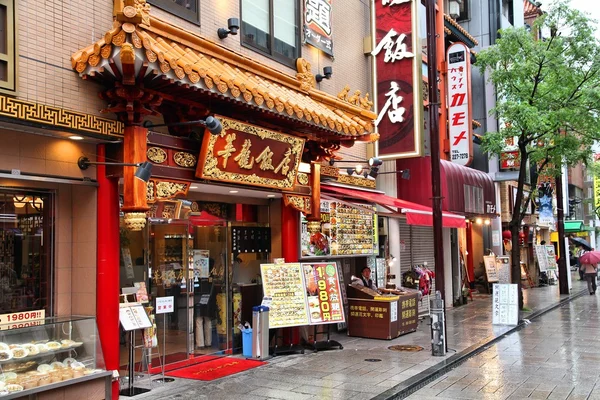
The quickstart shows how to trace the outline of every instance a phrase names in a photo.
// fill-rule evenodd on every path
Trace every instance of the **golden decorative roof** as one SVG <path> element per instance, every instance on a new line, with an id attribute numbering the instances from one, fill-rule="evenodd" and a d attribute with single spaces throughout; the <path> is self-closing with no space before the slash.
<path id="1" fill-rule="evenodd" d="M 541 10 L 538 5 L 531 0 L 523 0 L 524 6 L 524 17 L 526 18 L 539 16 L 543 14 Z"/>
<path id="2" fill-rule="evenodd" d="M 455 20 L 450 16 L 448 14 L 444 14 L 444 19 L 448 22 L 453 26 L 476 45 L 478 45 L 478 41 L 471 35 Z M 445 28 L 445 29 L 446 34 L 451 32 Z"/>
<path id="3" fill-rule="evenodd" d="M 301 58 L 298 62 L 298 75 L 290 76 L 228 49 L 193 33 L 172 25 L 150 15 L 149 7 L 144 0 L 121 0 L 115 2 L 115 26 L 95 43 L 73 54 L 71 58 L 72 67 L 84 77 L 109 72 L 125 85 L 134 85 L 152 75 L 155 82 L 157 77 L 188 88 L 192 91 L 210 93 L 228 98 L 237 104 L 253 106 L 287 119 L 291 118 L 331 132 L 340 140 L 376 141 L 379 137 L 374 133 L 374 121 L 378 115 L 368 109 L 315 89 L 315 79 L 310 69 L 310 64 Z M 368 97 L 361 103 L 368 104 Z M 120 66 L 113 61 L 120 60 Z"/>

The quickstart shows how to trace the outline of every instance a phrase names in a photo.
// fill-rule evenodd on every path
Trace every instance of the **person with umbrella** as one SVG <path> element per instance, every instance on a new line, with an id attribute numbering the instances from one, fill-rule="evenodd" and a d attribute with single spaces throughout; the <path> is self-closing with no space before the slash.
<path id="1" fill-rule="evenodd" d="M 579 261 L 582 266 L 581 268 L 583 271 L 588 285 L 588 289 L 591 295 L 595 294 L 597 287 L 596 281 L 597 271 L 597 265 L 600 261 L 600 251 L 589 251 L 581 256 Z"/>
<path id="2" fill-rule="evenodd" d="M 580 250 L 576 250 L 576 255 L 575 259 L 576 259 L 580 277 L 580 281 L 585 279 L 585 274 L 584 269 L 580 261 L 580 257 L 587 251 L 593 250 L 590 244 L 585 240 L 581 238 L 577 237 L 569 237 L 570 241 Z"/>

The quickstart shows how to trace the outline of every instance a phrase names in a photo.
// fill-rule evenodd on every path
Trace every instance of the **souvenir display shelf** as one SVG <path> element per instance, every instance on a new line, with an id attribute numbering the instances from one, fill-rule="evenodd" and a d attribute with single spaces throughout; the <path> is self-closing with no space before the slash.
<path id="1" fill-rule="evenodd" d="M 83 382 L 104 378 L 108 389 L 110 385 L 112 373 L 106 370 L 94 317 L 55 317 L 41 320 L 22 322 L 15 322 L 0 326 L 0 399 L 16 398 Z"/>

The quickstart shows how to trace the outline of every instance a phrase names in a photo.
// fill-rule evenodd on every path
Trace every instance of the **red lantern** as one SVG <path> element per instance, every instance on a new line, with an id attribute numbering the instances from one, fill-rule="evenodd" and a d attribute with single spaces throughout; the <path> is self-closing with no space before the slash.
<path id="1" fill-rule="evenodd" d="M 526 235 L 523 231 L 519 232 L 519 244 L 520 246 L 524 246 L 525 244 Z"/>
<path id="2" fill-rule="evenodd" d="M 510 230 L 506 230 L 502 232 L 502 235 L 503 239 L 510 240 L 512 237 Z"/>

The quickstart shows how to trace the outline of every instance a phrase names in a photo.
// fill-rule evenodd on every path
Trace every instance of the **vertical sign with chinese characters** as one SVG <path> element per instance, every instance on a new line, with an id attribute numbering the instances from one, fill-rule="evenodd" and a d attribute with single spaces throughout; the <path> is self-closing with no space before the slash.
<path id="1" fill-rule="evenodd" d="M 310 325 L 333 323 L 340 323 L 345 321 L 344 316 L 343 303 L 339 281 L 339 276 L 336 262 L 331 262 L 327 263 L 302 263 L 305 278 L 307 299 L 309 310 Z"/>
<path id="2" fill-rule="evenodd" d="M 450 46 L 447 51 L 448 73 L 448 110 L 449 132 L 451 162 L 463 165 L 469 165 L 472 161 L 472 139 L 471 116 L 470 81 L 470 63 L 469 50 L 465 44 L 458 42 Z"/>
<path id="3" fill-rule="evenodd" d="M 417 5 L 421 3 L 414 0 L 376 0 L 376 45 L 371 54 L 376 57 L 377 79 L 378 116 L 376 122 L 380 136 L 378 143 L 378 156 L 383 159 L 391 159 L 420 156 L 422 152 L 422 134 L 423 126 L 421 88 L 422 82 L 420 48 L 418 44 L 417 13 Z"/>
<path id="4" fill-rule="evenodd" d="M 518 285 L 514 284 L 493 284 L 493 325 L 518 325 Z"/>
<path id="5" fill-rule="evenodd" d="M 333 57 L 332 30 L 332 0 L 305 0 L 305 22 L 304 26 L 305 42 L 319 49 L 329 55 Z"/>
<path id="6" fill-rule="evenodd" d="M 600 215 L 599 214 L 598 210 L 600 209 L 600 177 L 596 174 L 594 174 L 593 181 L 593 187 L 594 195 L 593 199 L 594 203 L 594 208 L 596 215 Z M 598 155 L 596 155 L 596 159 L 595 164 L 597 166 L 599 162 L 598 159 Z"/>

